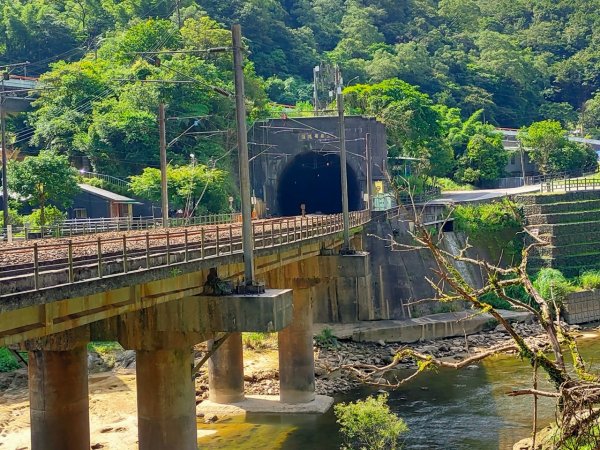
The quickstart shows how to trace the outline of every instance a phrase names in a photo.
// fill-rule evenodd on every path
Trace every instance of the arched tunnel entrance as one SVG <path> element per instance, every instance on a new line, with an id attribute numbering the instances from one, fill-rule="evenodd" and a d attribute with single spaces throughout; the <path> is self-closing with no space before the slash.
<path id="1" fill-rule="evenodd" d="M 279 211 L 282 216 L 288 216 L 299 215 L 301 211 L 301 204 L 305 204 L 307 213 L 318 213 L 329 214 L 342 212 L 340 159 L 338 154 L 323 154 L 310 151 L 302 153 L 294 157 L 285 167 L 279 179 L 277 191 L 277 198 Z M 349 207 L 350 211 L 359 210 L 361 205 L 360 190 L 356 172 L 347 164 L 348 192 Z"/>

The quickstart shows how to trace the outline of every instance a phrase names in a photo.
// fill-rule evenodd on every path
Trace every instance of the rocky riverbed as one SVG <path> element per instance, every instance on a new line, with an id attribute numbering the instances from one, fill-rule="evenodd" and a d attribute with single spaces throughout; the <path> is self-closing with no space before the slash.
<path id="1" fill-rule="evenodd" d="M 495 329 L 469 336 L 432 341 L 426 341 L 408 345 L 380 342 L 375 344 L 349 341 L 338 341 L 333 345 L 322 348 L 315 347 L 315 360 L 316 390 L 318 394 L 331 395 L 348 391 L 358 386 L 360 382 L 350 372 L 337 369 L 340 365 L 367 364 L 382 366 L 391 363 L 395 354 L 403 348 L 410 348 L 418 352 L 438 358 L 458 361 L 498 345 L 507 344 L 512 341 L 503 327 L 499 325 Z M 248 394 L 279 395 L 278 364 L 275 344 L 270 344 L 259 350 L 246 348 L 245 361 L 245 389 Z M 90 352 L 89 361 L 90 372 L 96 373 L 117 369 L 133 369 L 135 365 L 135 352 L 123 350 L 119 352 L 104 354 Z M 538 323 L 516 323 L 514 328 L 536 348 L 544 348 L 549 344 Z M 196 380 L 197 402 L 208 398 L 208 378 L 204 367 Z M 416 363 L 410 359 L 405 359 L 398 364 L 398 369 L 416 369 Z M 202 358 L 205 348 L 201 345 L 196 347 L 196 359 Z"/>
<path id="2" fill-rule="evenodd" d="M 88 358 L 90 373 L 90 415 L 92 438 L 95 448 L 115 449 L 136 448 L 137 433 L 136 414 L 135 352 L 123 350 L 114 344 L 93 346 Z M 382 342 L 374 344 L 339 341 L 336 345 L 325 348 L 315 348 L 316 376 L 316 388 L 318 393 L 332 395 L 350 390 L 360 384 L 347 373 L 334 369 L 342 364 L 363 363 L 381 366 L 389 363 L 398 350 L 406 346 Z M 29 421 L 27 375 L 26 369 L 0 375 L 0 448 L 28 448 L 29 436 Z M 246 346 L 244 358 L 246 393 L 278 395 L 279 391 L 276 339 L 271 338 L 259 346 Z M 501 327 L 466 337 L 419 343 L 408 346 L 416 351 L 452 361 L 457 361 L 493 346 L 509 342 L 508 336 Z M 538 324 L 517 324 L 516 329 L 537 347 L 542 348 L 547 344 Z M 202 402 L 209 394 L 205 367 L 196 381 L 197 404 Z M 206 348 L 198 345 L 195 350 L 197 361 L 204 355 Z M 398 367 L 409 369 L 416 367 L 413 361 L 405 360 Z M 212 417 L 198 418 L 210 422 L 218 419 Z"/>

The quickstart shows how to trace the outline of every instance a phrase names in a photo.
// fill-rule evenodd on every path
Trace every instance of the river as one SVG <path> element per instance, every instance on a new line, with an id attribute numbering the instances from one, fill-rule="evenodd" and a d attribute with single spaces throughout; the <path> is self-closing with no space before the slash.
<path id="1" fill-rule="evenodd" d="M 531 387 L 532 377 L 531 366 L 513 356 L 497 356 L 469 369 L 429 371 L 399 389 L 390 392 L 389 403 L 392 410 L 405 420 L 410 429 L 405 441 L 405 449 L 456 450 L 510 450 L 515 442 L 531 434 L 532 400 L 528 397 L 509 398 L 505 393 L 515 388 Z M 316 416 L 249 415 L 244 422 L 240 417 L 217 425 L 218 431 L 214 436 L 200 440 L 201 448 L 274 450 L 339 449 L 340 438 L 332 409 L 327 414 Z M 597 363 L 600 358 L 600 336 L 588 334 L 580 342 L 581 351 L 588 362 Z M 549 424 L 554 418 L 554 404 L 552 399 L 540 399 L 539 416 L 540 427 Z M 336 402 L 354 400 L 378 393 L 376 388 L 365 387 L 336 398 Z M 540 380 L 540 388 L 550 388 L 545 380 Z M 199 425 L 200 428 L 215 428 L 215 425 Z"/>

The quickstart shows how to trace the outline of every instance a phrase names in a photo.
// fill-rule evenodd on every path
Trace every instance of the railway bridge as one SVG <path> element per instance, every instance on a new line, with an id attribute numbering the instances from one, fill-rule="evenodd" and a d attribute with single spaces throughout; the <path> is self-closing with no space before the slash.
<path id="1" fill-rule="evenodd" d="M 307 403 L 315 400 L 312 336 L 313 307 L 332 317 L 355 314 L 361 303 L 368 304 L 371 285 L 368 254 L 362 251 L 362 228 L 372 219 L 369 209 L 350 214 L 351 237 L 357 254 L 342 256 L 338 250 L 342 243 L 343 220 L 340 214 L 287 217 L 253 222 L 254 256 L 257 278 L 268 286 L 264 293 L 237 295 L 229 292 L 226 281 L 237 282 L 244 276 L 241 224 L 235 223 L 101 234 L 0 244 L 0 346 L 17 345 L 28 353 L 32 450 L 90 449 L 87 358 L 87 343 L 91 340 L 116 340 L 125 348 L 136 350 L 139 449 L 197 449 L 197 441 L 192 346 L 206 340 L 214 351 L 208 363 L 210 400 L 221 403 L 237 402 L 244 398 L 243 361 L 241 331 L 278 332 L 281 403 Z"/>

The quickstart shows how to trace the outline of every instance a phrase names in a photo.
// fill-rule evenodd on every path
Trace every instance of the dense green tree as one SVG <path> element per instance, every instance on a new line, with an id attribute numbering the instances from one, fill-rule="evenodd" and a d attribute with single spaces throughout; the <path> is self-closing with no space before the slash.
<path id="1" fill-rule="evenodd" d="M 565 171 L 576 171 L 583 172 L 597 169 L 597 154 L 588 146 L 568 141 L 566 132 L 558 121 L 548 120 L 534 123 L 530 126 L 521 130 L 518 137 L 521 142 L 528 150 L 531 158 L 538 166 L 542 174 L 555 173 Z"/>
<path id="2" fill-rule="evenodd" d="M 482 108 L 484 120 L 498 125 L 518 127 L 545 118 L 557 119 L 567 127 L 576 122 L 575 115 L 600 87 L 598 44 L 598 27 L 600 0 L 460 0 L 412 0 L 408 2 L 389 0 L 180 0 L 180 10 L 182 19 L 192 19 L 179 34 L 176 29 L 177 15 L 172 4 L 157 0 L 0 0 L 0 63 L 28 60 L 36 62 L 29 71 L 42 73 L 55 57 L 80 58 L 86 48 L 92 49 L 102 42 L 105 53 L 102 58 L 128 60 L 130 52 L 152 48 L 161 37 L 163 47 L 179 47 L 183 38 L 185 48 L 204 48 L 227 40 L 227 30 L 233 22 L 241 22 L 256 72 L 266 78 L 272 76 L 285 80 L 291 76 L 310 83 L 314 65 L 325 58 L 342 66 L 346 81 L 358 77 L 359 82 L 376 82 L 396 77 L 416 86 L 436 100 L 450 107 L 460 107 L 465 118 Z M 146 18 L 165 19 L 152 29 L 144 25 Z M 215 56 L 215 65 L 225 70 L 227 57 Z M 123 29 L 130 29 L 129 39 L 119 38 Z M 108 45 L 116 37 L 120 44 Z"/>
<path id="3" fill-rule="evenodd" d="M 468 183 L 477 184 L 494 181 L 503 176 L 506 165 L 508 162 L 509 156 L 507 151 L 502 144 L 502 135 L 491 130 L 487 132 L 479 132 L 471 137 L 468 142 L 466 152 L 459 160 L 459 167 L 457 178 L 462 181 Z"/>
<path id="4" fill-rule="evenodd" d="M 28 156 L 23 161 L 10 163 L 9 168 L 10 189 L 33 206 L 40 209 L 40 225 L 45 225 L 45 208 L 49 205 L 64 207 L 71 204 L 74 196 L 79 190 L 77 183 L 77 172 L 70 164 L 67 157 L 50 150 L 43 150 L 36 156 Z"/>
<path id="5" fill-rule="evenodd" d="M 174 167 L 170 166 L 167 171 L 169 202 L 171 208 L 184 211 L 190 215 L 225 212 L 229 205 L 228 201 L 229 191 L 226 173 L 218 169 L 211 169 L 204 165 L 185 165 L 187 166 Z M 139 175 L 131 177 L 131 189 L 135 195 L 158 203 L 161 198 L 161 177 L 159 169 L 147 168 Z"/>
<path id="6" fill-rule="evenodd" d="M 348 92 L 351 111 L 376 115 L 388 124 L 392 153 L 423 158 L 425 170 L 440 176 L 467 159 L 468 147 L 474 136 L 480 149 L 492 144 L 483 124 L 518 127 L 545 119 L 557 120 L 567 130 L 582 124 L 585 133 L 599 138 L 595 93 L 600 91 L 600 27 L 600 0 L 413 0 L 405 2 L 390 0 L 181 0 L 179 4 L 183 25 L 179 30 L 175 4 L 159 0 L 0 0 L 0 64 L 30 60 L 29 74 L 43 73 L 42 84 L 47 87 L 35 104 L 36 110 L 26 119 L 10 119 L 11 134 L 31 125 L 35 134 L 26 129 L 16 144 L 29 152 L 47 148 L 69 156 L 78 165 L 89 159 L 95 169 L 123 176 L 138 173 L 147 165 L 157 165 L 156 114 L 158 101 L 166 102 L 168 110 L 186 119 L 168 122 L 170 160 L 175 164 L 186 164 L 192 152 L 206 164 L 231 150 L 233 134 L 207 135 L 179 134 L 188 128 L 191 133 L 232 128 L 233 101 L 216 92 L 232 91 L 231 54 L 160 55 L 160 67 L 135 52 L 172 49 L 194 50 L 230 46 L 230 24 L 240 22 L 251 60 L 245 67 L 247 101 L 250 121 L 266 115 L 269 100 L 290 105 L 311 99 L 312 67 L 320 62 L 340 65 L 345 83 L 360 83 L 364 95 Z M 592 158 L 588 148 L 562 145 L 563 163 L 541 158 L 546 171 L 584 163 Z M 147 80 L 182 80 L 195 81 L 189 85 L 141 84 Z M 218 162 L 228 171 L 230 159 L 227 155 Z M 322 86 L 324 100 L 330 86 Z M 400 88 L 400 80 L 410 86 Z"/>
<path id="7" fill-rule="evenodd" d="M 584 134 L 597 139 L 600 138 L 600 94 L 598 91 L 591 99 L 586 102 L 581 118 L 581 123 Z"/>
<path id="8" fill-rule="evenodd" d="M 548 120 L 534 123 L 528 127 L 520 130 L 518 138 L 522 145 L 529 150 L 531 159 L 536 163 L 541 173 L 544 174 L 552 173 L 555 169 L 551 164 L 552 155 L 560 152 L 568 143 L 566 132 L 558 121 Z"/>
<path id="9" fill-rule="evenodd" d="M 167 136 L 169 140 L 169 160 L 176 164 L 185 164 L 193 152 L 200 161 L 207 163 L 212 158 L 219 158 L 220 163 L 228 170 L 229 158 L 220 158 L 229 154 L 232 143 L 229 133 L 216 133 L 212 135 L 207 131 L 230 129 L 232 134 L 234 102 L 222 94 L 233 91 L 231 57 L 227 55 L 211 56 L 177 54 L 160 56 L 160 65 L 151 59 L 140 57 L 128 50 L 143 51 L 155 50 L 158 46 L 196 48 L 230 45 L 230 32 L 203 15 L 195 19 L 188 19 L 180 33 L 170 21 L 150 19 L 138 22 L 125 31 L 105 40 L 98 49 L 98 57 L 90 55 L 77 63 L 57 63 L 42 78 L 43 83 L 52 89 L 43 92 L 35 104 L 37 108 L 29 119 L 35 130 L 33 141 L 36 146 L 45 147 L 70 156 L 76 164 L 81 165 L 80 157 L 85 156 L 97 172 L 123 177 L 139 173 L 146 167 L 158 167 L 158 135 L 157 114 L 159 102 L 164 102 L 169 115 L 184 117 L 180 120 L 169 120 L 167 124 Z M 267 103 L 267 98 L 262 80 L 257 77 L 252 62 L 245 65 L 247 104 L 252 119 L 263 116 Z M 151 80 L 181 80 L 190 82 L 185 84 L 167 83 L 144 83 Z"/>
<path id="10" fill-rule="evenodd" d="M 352 86 L 344 90 L 348 107 L 370 115 L 375 115 L 386 124 L 389 143 L 392 147 L 391 156 L 397 155 L 421 158 L 424 164 L 424 168 L 431 176 L 445 176 L 453 167 L 453 154 L 452 149 L 442 138 L 441 117 L 429 96 L 421 92 L 415 87 L 399 79 L 389 79 L 377 84 Z"/>

